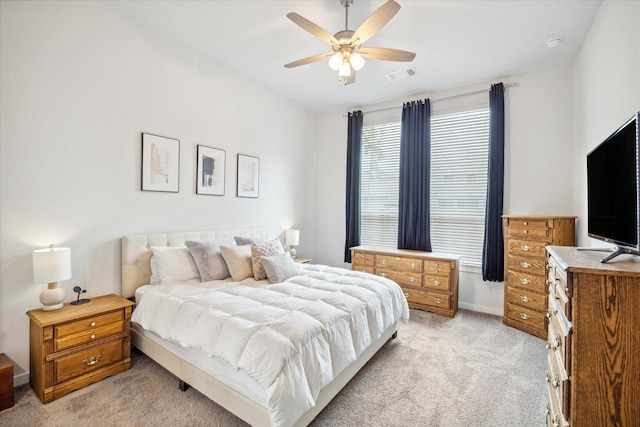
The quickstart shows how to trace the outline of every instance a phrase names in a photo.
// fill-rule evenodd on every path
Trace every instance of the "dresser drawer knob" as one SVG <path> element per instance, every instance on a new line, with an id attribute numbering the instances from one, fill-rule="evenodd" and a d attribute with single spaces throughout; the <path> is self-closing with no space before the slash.
<path id="1" fill-rule="evenodd" d="M 527 320 L 529 319 L 529 315 L 525 313 L 521 313 L 523 312 L 519 313 L 520 318 L 524 319 L 522 320 Z"/>
<path id="2" fill-rule="evenodd" d="M 381 262 L 381 264 L 386 265 L 387 263 L 386 259 L 382 259 Z"/>
<path id="3" fill-rule="evenodd" d="M 443 299 L 439 298 L 434 298 L 435 303 L 440 304 L 441 304 L 445 301 Z"/>
<path id="4" fill-rule="evenodd" d="M 380 273 L 381 278 L 382 277 L 386 277 L 386 274 L 384 273 Z"/>
<path id="5" fill-rule="evenodd" d="M 527 303 L 531 301 L 530 300 L 529 297 L 525 296 L 526 295 L 521 295 L 520 298 L 523 302 Z"/>
<path id="6" fill-rule="evenodd" d="M 410 277 L 409 280 L 412 284 L 413 283 L 416 281 L 415 277 Z"/>
<path id="7" fill-rule="evenodd" d="M 411 294 L 406 292 L 404 292 L 404 294 L 405 298 L 409 299 L 411 296 Z"/>
<path id="8" fill-rule="evenodd" d="M 435 270 L 435 274 L 439 274 L 439 270 Z"/>
<path id="9" fill-rule="evenodd" d="M 439 280 L 434 280 L 433 283 L 434 286 L 438 286 L 442 284 L 441 283 Z"/>
<path id="10" fill-rule="evenodd" d="M 96 326 L 96 322 L 91 322 L 90 325 L 91 327 L 95 327 Z"/>
<path id="11" fill-rule="evenodd" d="M 524 222 L 524 225 L 527 226 L 528 224 L 528 222 Z"/>
<path id="12" fill-rule="evenodd" d="M 528 233 L 528 230 L 524 230 L 523 233 L 526 234 Z"/>
<path id="13" fill-rule="evenodd" d="M 410 266 L 411 268 L 415 268 L 416 266 L 416 264 L 415 263 L 411 263 Z"/>
<path id="14" fill-rule="evenodd" d="M 92 356 L 84 360 L 84 362 L 88 367 L 97 363 L 101 357 L 101 355 L 95 355 L 97 356 Z"/>
<path id="15" fill-rule="evenodd" d="M 527 262 L 521 262 L 520 265 L 524 268 L 530 268 L 531 266 L 531 264 Z"/>
<path id="16" fill-rule="evenodd" d="M 522 284 L 526 285 L 530 284 L 530 280 L 526 278 L 521 278 L 520 280 Z"/>
<path id="17" fill-rule="evenodd" d="M 526 245 L 521 245 L 521 249 L 524 251 L 529 251 L 531 250 L 531 246 L 524 244 Z"/>
<path id="18" fill-rule="evenodd" d="M 96 337 L 95 333 L 94 335 L 93 333 L 90 337 L 91 339 L 95 339 Z"/>
<path id="19" fill-rule="evenodd" d="M 553 427 L 561 427 L 560 415 L 556 415 L 556 416 L 553 421 L 552 424 Z"/>

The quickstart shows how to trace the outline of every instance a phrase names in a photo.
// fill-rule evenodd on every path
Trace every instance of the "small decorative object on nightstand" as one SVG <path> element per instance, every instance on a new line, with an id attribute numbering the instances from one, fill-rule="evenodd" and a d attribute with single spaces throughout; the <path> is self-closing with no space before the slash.
<path id="1" fill-rule="evenodd" d="M 79 305 L 84 304 L 90 302 L 90 299 L 80 299 L 80 295 L 87 292 L 86 289 L 84 290 L 80 288 L 82 287 L 76 286 L 72 290 L 77 293 L 77 298 L 76 300 L 71 302 L 72 305 Z"/>
<path id="2" fill-rule="evenodd" d="M 30 319 L 30 383 L 35 393 L 43 403 L 48 403 L 74 391 L 105 378 L 125 371 L 130 368 L 130 317 L 134 303 L 122 297 L 113 294 L 94 298 L 90 302 L 80 305 L 65 304 L 63 308 L 55 311 L 33 310 L 26 312 Z"/>
<path id="3" fill-rule="evenodd" d="M 65 292 L 63 288 L 58 288 L 57 282 L 69 279 L 71 278 L 71 257 L 69 248 L 55 248 L 53 244 L 48 249 L 41 249 L 33 251 L 33 274 L 35 283 L 48 283 L 48 288 L 41 293 L 40 297 L 40 301 L 43 305 L 42 310 L 56 310 L 62 308 L 65 296 Z"/>
<path id="4" fill-rule="evenodd" d="M 299 238 L 300 230 L 290 229 L 285 231 L 285 245 L 289 246 L 288 250 L 294 260 L 296 257 L 296 251 L 294 247 L 295 246 L 299 245 Z"/>
<path id="5" fill-rule="evenodd" d="M 310 263 L 311 261 L 311 259 L 309 258 L 303 258 L 297 257 L 292 260 L 297 263 Z"/>

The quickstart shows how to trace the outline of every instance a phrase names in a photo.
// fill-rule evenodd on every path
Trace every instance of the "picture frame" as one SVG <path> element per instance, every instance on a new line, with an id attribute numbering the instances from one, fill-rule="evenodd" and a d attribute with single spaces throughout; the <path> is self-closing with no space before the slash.
<path id="1" fill-rule="evenodd" d="M 169 192 L 179 192 L 180 140 L 146 133 L 142 133 L 142 157 L 141 180 L 141 191 Z"/>
<path id="2" fill-rule="evenodd" d="M 242 154 L 237 154 L 237 197 L 255 198 L 259 198 L 259 158 Z"/>
<path id="3" fill-rule="evenodd" d="M 197 165 L 196 188 L 196 194 L 225 196 L 226 154 L 225 150 L 210 147 L 202 145 L 197 145 Z"/>

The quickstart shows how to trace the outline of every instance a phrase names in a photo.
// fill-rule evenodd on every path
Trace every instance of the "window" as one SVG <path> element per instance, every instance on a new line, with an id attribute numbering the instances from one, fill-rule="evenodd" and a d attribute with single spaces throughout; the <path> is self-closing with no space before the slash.
<path id="1" fill-rule="evenodd" d="M 481 267 L 488 168 L 489 126 L 489 108 L 479 108 L 471 110 L 435 115 L 431 117 L 431 239 L 433 251 L 460 254 L 462 264 Z M 395 247 L 397 242 L 399 170 L 400 137 L 401 133 L 400 122 L 364 126 L 363 130 L 361 186 L 361 243 Z"/>

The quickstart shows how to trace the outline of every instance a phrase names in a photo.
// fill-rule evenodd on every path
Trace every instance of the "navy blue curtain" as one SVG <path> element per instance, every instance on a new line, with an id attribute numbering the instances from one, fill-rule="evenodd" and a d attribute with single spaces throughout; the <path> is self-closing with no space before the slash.
<path id="1" fill-rule="evenodd" d="M 489 95 L 490 119 L 490 131 L 488 177 L 485 220 L 485 227 L 483 247 L 482 272 L 483 280 L 500 282 L 504 280 L 504 250 L 502 220 L 503 208 L 504 174 L 504 89 L 502 82 L 491 86 Z"/>
<path id="2" fill-rule="evenodd" d="M 360 245 L 360 193 L 361 159 L 362 133 L 363 123 L 363 115 L 362 111 L 356 111 L 348 114 L 347 166 L 346 189 L 346 234 L 344 258 L 344 262 L 351 263 L 351 252 L 349 248 Z"/>
<path id="3" fill-rule="evenodd" d="M 398 248 L 431 251 L 430 230 L 430 214 L 429 210 L 430 194 L 430 103 L 429 99 L 404 103 L 402 115 L 399 191 L 398 230 Z"/>

